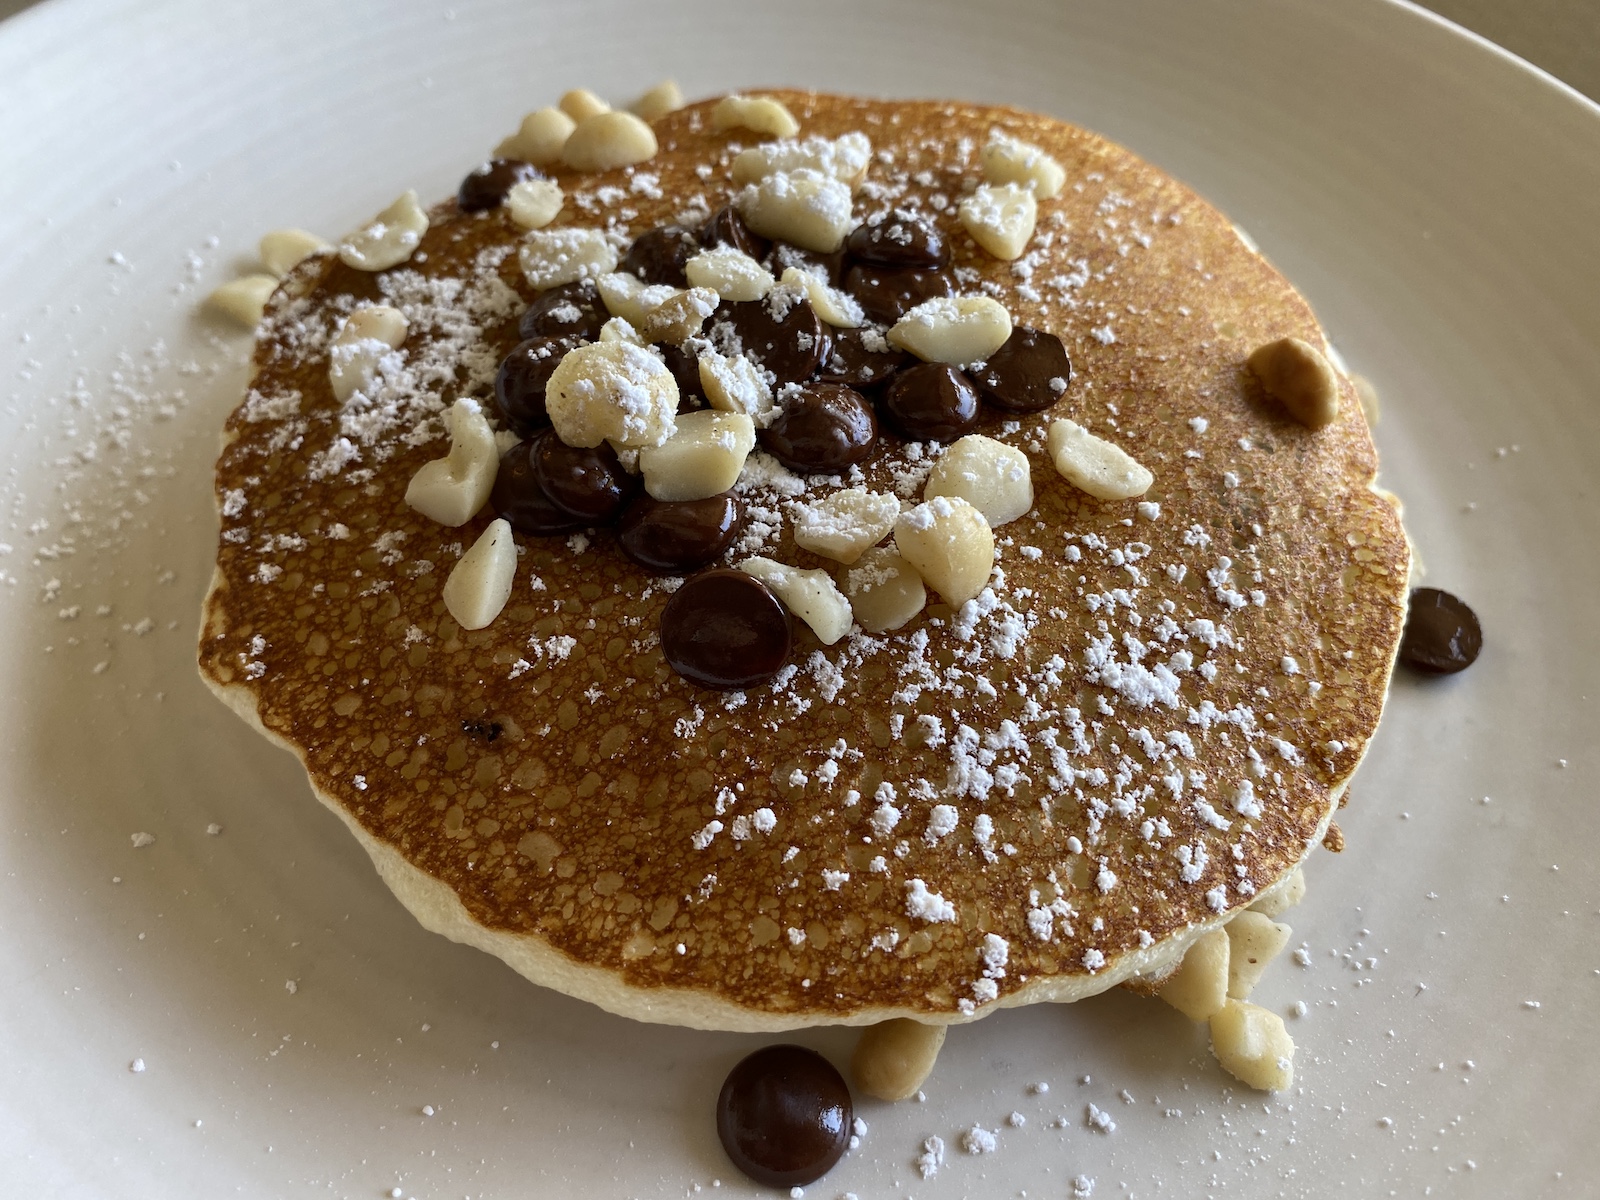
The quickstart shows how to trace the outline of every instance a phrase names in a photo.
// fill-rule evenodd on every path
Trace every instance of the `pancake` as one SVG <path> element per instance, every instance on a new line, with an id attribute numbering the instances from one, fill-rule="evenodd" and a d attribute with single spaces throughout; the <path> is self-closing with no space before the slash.
<path id="1" fill-rule="evenodd" d="M 246 398 L 228 419 L 216 484 L 223 526 L 198 649 L 202 676 L 244 719 L 301 758 L 313 789 L 362 842 L 387 884 L 425 927 L 495 954 L 531 980 L 636 1019 L 727 1030 L 780 1030 L 826 1023 L 967 1022 L 1006 1006 L 1077 999 L 1170 969 L 1190 943 L 1283 882 L 1319 841 L 1378 724 L 1404 613 L 1409 554 L 1396 509 L 1374 486 L 1377 458 L 1352 382 L 1340 372 L 1338 417 L 1313 430 L 1265 395 L 1246 361 L 1260 345 L 1290 336 L 1327 348 L 1311 308 L 1222 215 L 1177 181 L 1113 143 L 1055 120 L 1006 108 L 776 92 L 809 137 L 865 132 L 876 151 L 853 206 L 858 220 L 896 208 L 918 214 L 944 233 L 962 292 L 998 298 L 1017 323 L 1059 336 L 1074 370 L 1058 402 L 1033 415 L 986 409 L 977 428 L 1028 455 L 1036 506 L 998 531 L 991 587 L 955 612 L 937 599 L 899 631 L 821 644 L 800 621 L 788 666 L 768 685 L 728 694 L 695 686 L 667 665 L 657 630 L 679 582 L 636 566 L 608 528 L 518 540 L 512 597 L 488 628 L 464 631 L 442 601 L 445 577 L 495 516 L 490 509 L 452 530 L 405 504 L 410 478 L 448 446 L 443 413 L 460 396 L 485 401 L 534 291 L 518 267 L 522 230 L 503 207 L 468 213 L 443 202 L 410 262 L 368 273 L 324 253 L 298 265 L 268 304 Z M 710 132 L 709 101 L 656 120 L 660 154 L 644 165 L 589 174 L 554 169 L 567 201 L 553 225 L 612 229 L 619 243 L 669 223 L 697 227 L 734 195 L 729 163 L 751 131 Z M 758 451 L 738 483 L 750 520 L 724 565 L 759 554 L 802 567 L 838 567 L 794 545 L 794 504 L 853 484 L 916 501 L 939 448 L 884 434 L 875 457 L 834 479 L 797 477 Z M 1042 148 L 1065 168 L 1066 187 L 1039 204 L 1037 231 L 1017 262 L 996 260 L 962 232 L 956 201 L 981 177 L 975 152 L 994 127 Z M 338 403 L 329 387 L 329 343 L 348 312 L 374 301 L 400 308 L 411 332 L 372 390 Z M 1053 468 L 1044 433 L 1062 416 L 1121 446 L 1155 477 L 1138 499 L 1101 501 L 1072 486 Z"/>

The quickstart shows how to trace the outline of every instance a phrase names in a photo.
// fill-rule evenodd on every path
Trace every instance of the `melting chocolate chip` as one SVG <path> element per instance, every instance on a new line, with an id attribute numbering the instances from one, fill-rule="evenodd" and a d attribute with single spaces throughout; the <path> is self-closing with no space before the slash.
<path id="1" fill-rule="evenodd" d="M 976 428 L 981 413 L 979 398 L 970 380 L 958 368 L 942 363 L 921 363 L 897 373 L 881 399 L 885 413 L 896 430 L 909 440 L 953 441 Z"/>
<path id="2" fill-rule="evenodd" d="M 737 1064 L 721 1088 L 716 1107 L 718 1135 L 732 1163 L 758 1183 L 778 1187 L 804 1186 L 819 1179 L 836 1164 L 848 1147 L 853 1121 L 853 1106 L 848 1088 L 837 1069 L 817 1052 L 795 1045 L 775 1045 L 756 1051 Z"/>
<path id="3" fill-rule="evenodd" d="M 1034 413 L 1048 408 L 1063 397 L 1070 382 L 1072 368 L 1065 346 L 1054 334 L 1018 325 L 1004 343 L 973 376 L 987 400 L 999 407 L 1013 412 Z"/>
<path id="4" fill-rule="evenodd" d="M 793 639 L 789 613 L 768 588 L 754 577 L 733 568 L 719 568 L 691 577 L 672 595 L 661 616 L 661 646 L 664 657 L 677 673 L 697 685 L 722 690 L 741 690 L 767 683 L 787 661 Z"/>
<path id="5" fill-rule="evenodd" d="M 697 355 L 681 346 L 664 344 L 657 347 L 677 384 L 679 396 L 678 412 L 691 411 L 702 406 L 703 394 Z"/>
<path id="6" fill-rule="evenodd" d="M 766 264 L 775 276 L 780 277 L 787 268 L 796 267 L 816 273 L 819 269 L 830 285 L 838 286 L 848 260 L 848 252 L 842 247 L 837 251 L 826 253 L 813 252 L 788 243 L 775 242 L 772 248 Z"/>
<path id="7" fill-rule="evenodd" d="M 583 339 L 573 336 L 555 338 L 535 337 L 519 343 L 501 363 L 495 382 L 495 399 L 500 413 L 516 432 L 525 436 L 550 425 L 545 403 L 546 386 L 551 375 L 566 353 L 583 343 Z"/>
<path id="8" fill-rule="evenodd" d="M 858 391 L 840 384 L 811 383 L 783 401 L 783 408 L 770 426 L 759 433 L 760 444 L 788 468 L 805 473 L 833 474 L 866 459 L 872 452 L 877 438 L 877 423 L 870 404 Z"/>
<path id="9" fill-rule="evenodd" d="M 541 488 L 555 506 L 570 516 L 591 525 L 609 522 L 638 491 L 638 481 L 623 469 L 613 449 L 604 443 L 594 448 L 569 447 L 550 431 L 539 436 L 531 458 L 534 476 Z"/>
<path id="10" fill-rule="evenodd" d="M 767 299 L 722 305 L 717 312 L 711 335 L 714 342 L 725 339 L 729 330 L 745 354 L 774 375 L 776 387 L 809 379 L 816 371 L 829 348 L 829 340 L 823 325 L 804 296 L 787 289 L 776 289 Z"/>
<path id="11" fill-rule="evenodd" d="M 651 570 L 680 575 L 699 569 L 720 557 L 743 529 L 745 514 L 743 502 L 731 491 L 704 499 L 679 502 L 661 501 L 641 494 L 623 513 L 618 532 L 620 548 L 631 560 Z"/>
<path id="12" fill-rule="evenodd" d="M 830 351 L 818 374 L 820 381 L 843 384 L 864 392 L 875 388 L 886 382 L 898 371 L 916 363 L 914 356 L 891 347 L 884 341 L 880 332 L 874 332 L 870 338 L 873 344 L 884 349 L 869 349 L 864 331 L 860 329 L 833 329 L 831 333 Z"/>
<path id="13" fill-rule="evenodd" d="M 1399 650 L 1399 658 L 1412 669 L 1431 674 L 1452 674 L 1465 669 L 1475 661 L 1482 649 L 1482 630 L 1476 615 L 1465 603 L 1452 594 L 1439 589 L 1424 587 L 1411 591 L 1408 614 Z"/>
<path id="14" fill-rule="evenodd" d="M 849 253 L 859 261 L 884 267 L 935 269 L 947 267 L 950 261 L 950 251 L 940 231 L 928 221 L 899 211 L 859 225 L 847 237 L 845 245 Z"/>
<path id="15" fill-rule="evenodd" d="M 721 245 L 729 246 L 759 261 L 765 257 L 771 245 L 770 241 L 754 232 L 730 204 L 718 210 L 701 226 L 700 239 L 704 247 L 711 248 Z"/>
<path id="16" fill-rule="evenodd" d="M 473 212 L 497 208 L 504 202 L 512 187 L 521 182 L 546 177 L 534 165 L 520 160 L 496 158 L 483 163 L 465 177 L 459 187 L 457 196 L 458 206 L 462 212 Z"/>
<path id="17" fill-rule="evenodd" d="M 907 311 L 926 300 L 954 295 L 956 290 L 952 276 L 943 270 L 897 269 L 862 263 L 849 267 L 844 279 L 844 289 L 859 302 L 868 318 L 876 323 L 892 325 Z"/>
<path id="18" fill-rule="evenodd" d="M 583 526 L 585 522 L 558 507 L 540 484 L 533 461 L 542 438 L 554 436 L 548 432 L 517 443 L 501 457 L 490 497 L 494 510 L 516 530 L 528 534 L 542 536 L 566 533 Z"/>
<path id="19" fill-rule="evenodd" d="M 519 334 L 522 338 L 574 336 L 590 341 L 598 340 L 601 330 L 610 316 L 593 281 L 586 279 L 541 292 L 519 319 Z"/>
<path id="20" fill-rule="evenodd" d="M 684 269 L 685 263 L 702 249 L 696 232 L 677 226 L 669 225 L 650 230 L 636 239 L 619 265 L 619 271 L 633 274 L 647 284 L 662 284 L 680 288 L 688 287 Z"/>

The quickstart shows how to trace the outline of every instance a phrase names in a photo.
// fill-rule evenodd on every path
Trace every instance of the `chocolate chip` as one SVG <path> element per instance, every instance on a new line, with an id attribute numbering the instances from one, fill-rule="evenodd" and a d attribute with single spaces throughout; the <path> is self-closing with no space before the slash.
<path id="1" fill-rule="evenodd" d="M 540 337 L 576 336 L 591 341 L 598 340 L 601 330 L 610 316 L 593 281 L 586 279 L 541 292 L 519 319 L 519 335 L 525 339 Z"/>
<path id="2" fill-rule="evenodd" d="M 952 441 L 973 430 L 977 425 L 981 410 L 978 395 L 971 382 L 961 371 L 947 364 L 921 363 L 898 373 L 888 386 L 882 401 L 885 414 L 897 431 L 910 440 Z"/>
<path id="3" fill-rule="evenodd" d="M 826 254 L 806 250 L 788 243 L 778 242 L 773 243 L 766 265 L 779 278 L 788 267 L 795 267 L 815 273 L 819 268 L 830 286 L 838 286 L 848 261 L 848 254 L 844 248 Z"/>
<path id="4" fill-rule="evenodd" d="M 554 434 L 547 432 L 517 443 L 501 457 L 491 495 L 491 502 L 498 516 L 503 517 L 516 531 L 539 536 L 565 533 L 583 526 L 585 522 L 558 507 L 544 490 L 538 479 L 533 461 L 541 440 Z"/>
<path id="5" fill-rule="evenodd" d="M 594 448 L 578 448 L 569 446 L 552 433 L 541 434 L 531 458 L 535 480 L 555 506 L 572 517 L 590 525 L 610 522 L 639 490 L 638 480 L 623 469 L 613 449 L 604 443 Z"/>
<path id="6" fill-rule="evenodd" d="M 624 511 L 618 531 L 620 549 L 633 561 L 651 570 L 679 575 L 701 568 L 722 556 L 743 528 L 745 515 L 742 501 L 731 491 L 700 500 L 679 502 L 660 501 L 643 494 Z"/>
<path id="7" fill-rule="evenodd" d="M 873 332 L 870 341 L 884 349 L 869 349 L 862 329 L 833 329 L 831 333 L 830 353 L 817 375 L 821 381 L 844 384 L 861 391 L 874 389 L 888 380 L 898 371 L 916 363 L 914 356 L 889 346 L 883 339 L 881 332 Z"/>
<path id="8" fill-rule="evenodd" d="M 824 326 L 803 295 L 797 296 L 793 290 L 780 287 L 763 300 L 725 304 L 718 309 L 711 330 L 712 342 L 725 344 L 724 354 L 732 351 L 734 342 L 750 358 L 775 376 L 774 387 L 805 381 L 815 373 L 828 349 L 829 343 Z"/>
<path id="9" fill-rule="evenodd" d="M 1063 397 L 1070 382 L 1072 368 L 1065 346 L 1054 334 L 1018 325 L 1004 343 L 973 376 L 987 400 L 1001 408 L 1014 412 L 1035 413 L 1050 407 Z"/>
<path id="10" fill-rule="evenodd" d="M 702 406 L 703 394 L 697 355 L 679 345 L 664 344 L 657 347 L 677 383 L 679 396 L 679 412 L 691 411 Z"/>
<path id="11" fill-rule="evenodd" d="M 1411 591 L 1409 609 L 1399 650 L 1400 660 L 1415 670 L 1430 674 L 1452 674 L 1465 669 L 1475 661 L 1482 649 L 1482 632 L 1478 619 L 1471 609 L 1457 597 L 1439 589 L 1424 587 Z"/>
<path id="12" fill-rule="evenodd" d="M 734 208 L 730 205 L 717 210 L 700 228 L 700 239 L 703 246 L 710 249 L 720 245 L 729 246 L 758 261 L 765 257 L 771 245 L 767 239 L 753 232 Z"/>
<path id="13" fill-rule="evenodd" d="M 483 163 L 464 178 L 458 189 L 457 202 L 461 212 L 471 212 L 492 209 L 500 206 L 514 185 L 528 180 L 546 178 L 533 164 L 520 160 L 496 158 Z"/>
<path id="14" fill-rule="evenodd" d="M 764 584 L 742 571 L 722 567 L 689 578 L 670 598 L 661 616 L 661 649 L 668 663 L 679 675 L 701 686 L 723 690 L 741 690 L 767 683 L 787 661 L 793 639 L 789 613 Z"/>
<path id="15" fill-rule="evenodd" d="M 845 245 L 849 253 L 860 262 L 893 268 L 939 269 L 950 265 L 950 251 L 941 232 L 927 220 L 898 211 L 858 225 L 848 236 Z"/>
<path id="16" fill-rule="evenodd" d="M 701 245 L 695 232 L 678 226 L 663 226 L 646 232 L 636 239 L 619 265 L 619 271 L 632 274 L 648 284 L 662 284 L 680 288 L 688 287 L 684 267 L 689 258 L 700 252 Z"/>
<path id="17" fill-rule="evenodd" d="M 893 325 L 906 311 L 927 300 L 955 295 L 956 289 L 952 275 L 940 270 L 894 269 L 858 262 L 849 268 L 844 279 L 844 289 L 860 303 L 867 317 L 874 322 Z"/>
<path id="18" fill-rule="evenodd" d="M 850 1092 L 838 1070 L 818 1053 L 793 1044 L 764 1047 L 745 1058 L 730 1072 L 719 1094 L 716 1111 L 718 1135 L 732 1163 L 758 1183 L 779 1187 L 805 1186 L 820 1178 L 836 1164 L 848 1147 L 854 1119 Z"/>
<path id="19" fill-rule="evenodd" d="M 545 404 L 545 391 L 549 378 L 565 354 L 584 342 L 574 335 L 563 337 L 534 337 L 519 343 L 501 363 L 495 382 L 496 404 L 501 414 L 516 432 L 525 436 L 549 425 L 550 421 Z"/>
<path id="20" fill-rule="evenodd" d="M 784 400 L 781 411 L 771 425 L 759 433 L 761 445 L 788 467 L 799 472 L 834 474 L 869 457 L 877 439 L 877 424 L 870 404 L 857 390 L 838 384 L 812 382 Z"/>

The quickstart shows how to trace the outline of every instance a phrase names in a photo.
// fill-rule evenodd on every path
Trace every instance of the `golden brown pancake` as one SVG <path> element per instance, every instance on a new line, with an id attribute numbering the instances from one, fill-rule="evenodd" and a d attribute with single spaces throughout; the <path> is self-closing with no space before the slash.
<path id="1" fill-rule="evenodd" d="M 440 587 L 494 513 L 450 530 L 408 508 L 402 497 L 416 468 L 444 452 L 443 410 L 459 395 L 485 399 L 532 291 L 517 269 L 521 231 L 502 209 L 468 215 L 441 203 L 415 259 L 374 276 L 323 255 L 299 266 L 268 306 L 248 395 L 229 419 L 216 485 L 224 523 L 199 651 L 203 676 L 238 713 L 302 758 L 315 793 L 348 823 L 400 899 L 431 929 L 494 952 L 532 980 L 637 1019 L 750 1031 L 909 1017 L 953 1023 L 1009 1005 L 1079 998 L 1167 967 L 1196 936 L 1283 879 L 1318 842 L 1377 725 L 1403 616 L 1408 556 L 1396 510 L 1374 488 L 1376 454 L 1352 385 L 1341 377 L 1341 415 L 1327 428 L 1305 429 L 1264 396 L 1244 362 L 1254 348 L 1288 334 L 1326 345 L 1308 304 L 1204 200 L 1128 151 L 1072 126 L 1012 109 L 778 92 L 809 136 L 866 132 L 876 152 L 854 215 L 909 207 L 944 230 L 966 290 L 996 295 L 1018 323 L 1057 333 L 1071 354 L 1075 377 L 1055 409 L 1028 417 L 990 412 L 980 429 L 1028 452 L 1037 511 L 1001 528 L 993 587 L 958 614 L 935 602 L 901 631 L 821 646 L 800 623 L 791 665 L 772 685 L 730 695 L 692 686 L 663 661 L 656 630 L 673 583 L 630 563 L 604 528 L 572 539 L 524 537 L 513 598 L 489 628 L 465 633 L 445 610 Z M 657 121 L 661 153 L 646 165 L 594 175 L 556 172 L 568 200 L 556 224 L 624 227 L 630 237 L 674 221 L 694 223 L 729 199 L 731 150 L 756 136 L 708 133 L 704 104 Z M 1018 265 L 992 259 L 961 231 L 954 204 L 980 174 L 975 153 L 994 126 L 1043 147 L 1066 168 L 1067 187 L 1039 205 L 1038 233 Z M 327 382 L 327 341 L 354 305 L 381 300 L 406 312 L 412 333 L 375 398 L 337 404 Z M 1067 484 L 1044 451 L 1044 429 L 1062 415 L 1121 445 L 1155 474 L 1140 501 L 1100 502 Z M 728 561 L 756 552 L 806 567 L 831 565 L 793 545 L 786 506 L 850 482 L 807 483 L 757 457 L 741 485 L 756 526 Z M 895 441 L 865 467 L 862 486 L 920 496 L 920 465 Z"/>

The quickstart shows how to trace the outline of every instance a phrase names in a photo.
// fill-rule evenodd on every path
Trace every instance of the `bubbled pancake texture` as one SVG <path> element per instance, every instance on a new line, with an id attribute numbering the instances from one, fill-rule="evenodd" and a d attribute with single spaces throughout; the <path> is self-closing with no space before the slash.
<path id="1" fill-rule="evenodd" d="M 652 995 L 704 1001 L 697 1023 L 754 1026 L 854 1020 L 891 1011 L 956 1021 L 1008 1002 L 1098 990 L 1149 948 L 1249 900 L 1303 858 L 1376 728 L 1402 618 L 1408 555 L 1396 511 L 1373 490 L 1375 448 L 1347 380 L 1338 421 L 1312 433 L 1265 400 L 1243 363 L 1259 343 L 1290 334 L 1323 344 L 1310 307 L 1204 201 L 1124 150 L 1078 128 L 1009 109 L 781 93 L 810 136 L 865 131 L 880 152 L 855 203 L 858 218 L 898 205 L 926 213 L 948 234 L 968 291 L 998 295 L 1017 321 L 1059 334 L 1077 371 L 1056 410 L 1008 422 L 991 409 L 982 431 L 1023 448 L 1031 460 L 1038 512 L 1001 528 L 995 587 L 957 615 L 937 603 L 900 632 L 822 648 L 800 623 L 793 663 L 772 686 L 730 696 L 693 688 L 664 664 L 656 630 L 671 584 L 630 564 L 605 530 L 569 539 L 525 538 L 511 602 L 489 629 L 463 633 L 439 598 L 450 569 L 493 514 L 453 531 L 422 518 L 402 501 L 412 472 L 446 449 L 440 412 L 459 394 L 485 399 L 530 292 L 517 267 L 518 230 L 503 211 L 463 216 L 444 203 L 413 262 L 370 276 L 323 256 L 300 266 L 270 304 L 248 396 L 230 418 L 216 482 L 224 524 L 199 658 L 204 676 L 301 754 L 314 787 L 367 834 L 452 890 L 483 930 L 604 974 L 611 1008 L 649 1016 Z M 704 104 L 663 118 L 654 162 L 593 177 L 558 173 L 569 198 L 557 224 L 617 225 L 634 235 L 675 219 L 696 221 L 728 199 L 731 150 L 754 134 L 707 134 Z M 959 228 L 954 203 L 979 174 L 976 150 L 995 125 L 1046 148 L 1067 169 L 1064 193 L 1040 204 L 1038 232 L 1019 265 L 989 259 Z M 1044 430 L 1060 415 L 1118 443 L 1154 472 L 1153 509 L 1093 500 L 1062 481 L 1044 450 Z M 407 312 L 412 333 L 373 398 L 339 406 L 327 385 L 327 342 L 354 304 L 382 300 Z M 767 460 L 746 488 L 753 529 L 731 559 L 759 552 L 808 567 L 826 564 L 792 545 L 787 514 L 802 483 Z M 929 463 L 895 444 L 865 469 L 865 486 L 917 497 Z"/>

